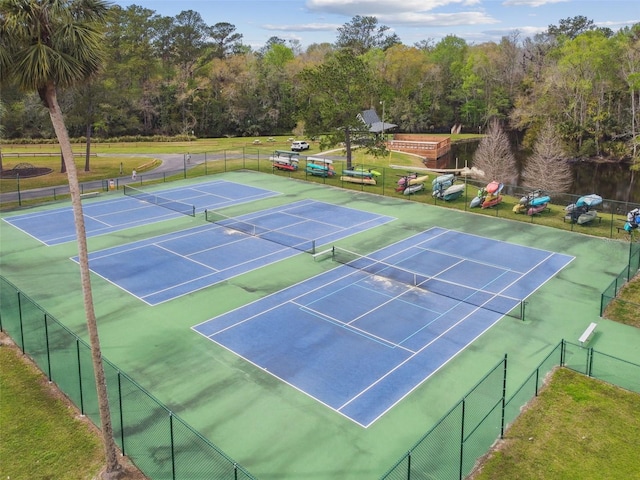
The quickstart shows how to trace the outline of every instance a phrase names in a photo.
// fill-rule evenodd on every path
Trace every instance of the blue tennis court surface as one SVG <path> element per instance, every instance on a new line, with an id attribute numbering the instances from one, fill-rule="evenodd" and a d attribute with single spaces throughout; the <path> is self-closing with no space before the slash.
<path id="1" fill-rule="evenodd" d="M 90 270 L 150 305 L 155 305 L 209 286 L 266 265 L 292 256 L 312 245 L 326 245 L 348 236 L 394 220 L 394 218 L 311 200 L 297 202 L 229 219 L 232 223 L 255 226 L 258 232 L 254 235 L 225 226 L 225 222 L 208 224 L 91 253 L 89 258 Z"/>
<path id="2" fill-rule="evenodd" d="M 128 196 L 123 196 L 118 198 L 92 203 L 83 204 L 83 209 L 87 237 L 95 236 L 178 217 L 183 214 Z M 274 196 L 281 193 L 223 180 L 219 180 L 185 187 L 152 191 L 164 198 L 195 206 L 197 211 L 221 208 Z M 3 218 L 5 221 L 36 239 L 49 246 L 76 240 L 75 224 L 71 207 L 70 207 Z"/>
<path id="3" fill-rule="evenodd" d="M 364 427 L 369 426 L 503 317 L 503 312 L 520 303 L 572 261 L 574 257 L 438 228 L 434 228 L 371 254 L 368 258 L 378 261 L 374 275 L 347 264 L 193 327 L 195 331 L 224 347 Z M 423 285 L 439 294 L 394 279 L 394 265 L 418 277 Z M 360 259 L 352 264 L 367 266 Z"/>

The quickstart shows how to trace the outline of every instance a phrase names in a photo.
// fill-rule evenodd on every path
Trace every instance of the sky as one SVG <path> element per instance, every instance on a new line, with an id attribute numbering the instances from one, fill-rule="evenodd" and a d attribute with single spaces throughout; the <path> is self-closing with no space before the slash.
<path id="1" fill-rule="evenodd" d="M 336 29 L 350 22 L 354 16 L 376 16 L 379 25 L 390 27 L 387 33 L 396 33 L 404 45 L 412 45 L 423 40 L 437 42 L 448 35 L 456 35 L 470 44 L 496 42 L 517 30 L 522 39 L 546 31 L 549 25 L 558 25 L 560 20 L 580 15 L 594 21 L 596 26 L 610 28 L 614 30 L 640 22 L 640 0 L 181 0 L 110 0 L 123 7 L 137 5 L 154 11 L 160 15 L 174 17 L 182 11 L 191 10 L 198 12 L 209 27 L 223 21 L 235 25 L 237 33 L 243 34 L 243 43 L 257 49 L 263 46 L 273 36 L 286 40 L 298 40 L 303 48 L 315 43 L 335 43 L 338 34 Z"/>

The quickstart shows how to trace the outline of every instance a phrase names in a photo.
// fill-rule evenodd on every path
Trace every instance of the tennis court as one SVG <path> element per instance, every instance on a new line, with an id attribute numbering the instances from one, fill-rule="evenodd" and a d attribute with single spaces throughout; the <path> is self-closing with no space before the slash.
<path id="1" fill-rule="evenodd" d="M 346 207 L 310 200 L 296 202 L 232 218 L 207 210 L 207 217 L 212 223 L 94 252 L 89 255 L 90 268 L 93 272 L 151 306 L 162 303 L 298 254 L 302 251 L 313 254 L 316 246 L 330 243 L 391 221 L 393 217 L 378 215 Z"/>
<path id="2" fill-rule="evenodd" d="M 172 478 L 170 420 L 175 415 L 260 480 L 296 480 L 302 478 L 356 480 L 381 477 L 439 421 L 507 353 L 509 357 L 507 396 L 515 392 L 561 339 L 576 341 L 591 321 L 599 324 L 591 345 L 603 352 L 619 352 L 620 357 L 639 364 L 640 330 L 600 318 L 600 296 L 628 261 L 629 244 L 528 223 L 442 208 L 409 199 L 378 196 L 363 190 L 348 190 L 250 171 L 230 171 L 207 179 L 274 193 L 258 200 L 208 207 L 209 224 L 199 212 L 195 218 L 154 206 L 174 217 L 94 237 L 89 241 L 90 254 L 180 234 L 191 228 L 222 228 L 226 221 L 229 238 L 270 236 L 255 215 L 302 201 L 316 202 L 318 216 L 326 204 L 395 219 L 316 247 L 318 253 L 336 245 L 335 260 L 315 258 L 288 245 L 291 255 L 201 289 L 152 306 L 124 288 L 93 273 L 91 281 L 103 355 L 116 370 L 139 384 L 164 406 L 140 402 L 129 414 L 128 429 L 137 437 L 126 445 L 127 454 L 137 453 L 160 478 Z M 48 246 L 4 220 L 0 224 L 0 273 L 71 331 L 88 342 L 81 283 L 74 257 L 78 252 L 73 240 Z M 430 295 L 419 288 L 430 276 L 477 291 L 472 300 L 491 290 L 527 302 L 524 321 L 490 311 L 464 317 L 463 309 L 475 310 L 476 305 L 456 307 L 458 317 L 443 315 L 448 299 L 426 301 Z M 147 246 L 116 264 L 144 284 L 174 274 L 175 268 L 139 258 L 163 248 Z M 186 446 L 184 437 L 176 444 L 179 457 L 196 471 L 200 467 L 197 442 Z M 127 199 L 117 190 L 83 201 L 85 208 Z M 45 217 L 67 203 L 2 214 L 7 221 L 28 212 Z M 211 182 L 199 177 L 172 182 L 171 188 L 192 189 Z M 459 422 L 438 440 L 441 446 L 459 440 Z M 568 256 L 566 267 L 556 255 L 543 262 L 553 251 Z M 313 235 L 294 229 L 288 232 L 311 240 Z M 369 404 L 374 395 L 385 404 L 378 409 Z M 463 259 L 448 270 L 436 265 Z M 187 258 L 191 251 L 183 245 L 176 253 Z M 94 380 L 88 367 L 83 388 Z M 28 344 L 39 333 L 30 330 L 25 337 Z M 76 359 L 75 345 L 69 345 L 69 359 Z M 145 192 L 163 193 L 159 187 L 144 187 Z M 42 316 L 39 310 L 33 310 L 31 324 Z M 68 379 L 54 370 L 54 376 L 64 384 Z M 510 305 L 493 299 L 502 311 Z M 72 395 L 80 387 L 69 382 Z M 446 332 L 445 320 L 456 326 Z M 46 230 L 56 234 L 54 221 Z M 119 389 L 115 378 L 108 387 Z M 45 345 L 35 347 L 45 356 Z M 138 270 L 128 263 L 140 261 Z"/>
<path id="3" fill-rule="evenodd" d="M 182 215 L 193 215 L 206 209 L 221 208 L 267 198 L 281 193 L 225 180 L 218 180 L 184 187 L 159 190 L 153 193 L 149 190 L 141 191 L 127 186 L 125 190 L 126 196 L 108 200 L 84 204 L 83 209 L 87 237 L 111 233 L 130 228 L 176 218 Z M 72 207 L 50 210 L 18 215 L 4 218 L 5 221 L 48 246 L 74 241 L 76 237 Z"/>
<path id="4" fill-rule="evenodd" d="M 441 228 L 432 229 L 391 245 L 365 257 L 343 250 L 334 249 L 333 258 L 344 265 L 253 303 L 195 326 L 194 330 L 364 427 L 369 426 L 504 316 L 524 317 L 524 300 L 571 262 L 574 257 L 456 232 Z"/>

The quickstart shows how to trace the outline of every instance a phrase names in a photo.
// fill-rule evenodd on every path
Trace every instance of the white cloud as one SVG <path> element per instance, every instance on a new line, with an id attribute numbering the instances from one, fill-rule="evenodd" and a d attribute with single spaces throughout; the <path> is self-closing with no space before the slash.
<path id="1" fill-rule="evenodd" d="M 532 37 L 536 35 L 547 31 L 548 27 L 519 26 L 521 27 L 504 28 L 502 29 L 496 29 L 486 30 L 481 33 L 486 37 L 490 37 L 496 40 L 498 40 L 503 37 L 508 36 L 517 31 L 520 35 L 520 40 L 528 37 Z"/>
<path id="2" fill-rule="evenodd" d="M 435 14 L 406 12 L 406 13 L 383 15 L 376 18 L 382 23 L 390 23 L 407 27 L 449 26 L 476 25 L 482 25 L 500 23 L 496 19 L 482 12 L 470 12 L 448 13 Z"/>
<path id="3" fill-rule="evenodd" d="M 567 2 L 571 0 L 505 0 L 502 5 L 507 6 L 522 6 L 539 7 L 544 5 L 560 3 Z"/>
<path id="4" fill-rule="evenodd" d="M 364 16 L 374 16 L 381 24 L 408 27 L 483 25 L 498 23 L 496 19 L 481 10 L 465 11 L 459 11 L 452 13 L 438 13 L 432 11 L 442 7 L 466 8 L 481 4 L 480 0 L 338 0 L 308 0 L 306 5 L 311 10 L 328 14 L 337 14 L 349 17 L 357 15 Z"/>
<path id="5" fill-rule="evenodd" d="M 307 31 L 311 32 L 318 31 L 327 31 L 331 32 L 336 31 L 343 24 L 319 23 L 309 23 L 305 24 L 265 24 L 261 26 L 263 28 L 267 30 L 278 31 L 294 31 L 303 32 Z"/>
<path id="6" fill-rule="evenodd" d="M 616 30 L 623 27 L 628 26 L 632 26 L 640 22 L 640 18 L 635 20 L 617 21 L 607 21 L 595 22 L 595 25 L 599 27 L 607 27 L 613 29 L 611 30 Z"/>
<path id="7" fill-rule="evenodd" d="M 356 15 L 365 16 L 375 16 L 379 18 L 385 15 L 389 15 L 416 12 L 426 12 L 434 10 L 441 7 L 449 6 L 458 4 L 467 7 L 481 4 L 481 0 L 404 0 L 400 1 L 396 0 L 307 0 L 306 5 L 310 10 L 327 13 L 338 14 L 352 17 Z"/>

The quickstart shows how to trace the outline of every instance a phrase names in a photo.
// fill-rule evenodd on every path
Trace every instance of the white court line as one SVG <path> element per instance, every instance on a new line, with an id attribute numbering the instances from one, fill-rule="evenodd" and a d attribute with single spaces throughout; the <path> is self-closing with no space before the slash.
<path id="1" fill-rule="evenodd" d="M 361 336 L 390 348 L 398 348 L 409 351 L 410 353 L 414 352 L 406 348 L 382 337 L 375 335 L 368 331 L 354 326 L 349 323 L 343 322 L 331 316 L 325 314 L 317 310 L 311 309 L 304 305 L 291 301 L 287 302 L 296 306 L 301 310 L 310 314 L 320 319 L 328 322 Z"/>
<path id="2" fill-rule="evenodd" d="M 353 397 L 339 408 L 341 409 L 372 388 L 400 367 L 405 364 L 426 348 L 431 345 L 445 334 L 481 309 L 482 309 L 482 306 L 478 306 L 471 312 L 424 346 L 413 355 L 402 362 L 390 370 L 376 381 Z M 505 290 L 521 279 L 524 276 L 534 270 L 538 266 L 553 256 L 555 254 L 551 252 L 546 258 L 533 267 L 519 278 L 500 291 L 497 295 Z M 468 342 L 463 349 L 472 343 Z M 507 314 L 503 314 L 500 318 L 504 318 Z M 453 310 L 458 304 L 452 308 Z M 500 315 L 497 311 L 496 314 Z"/>

